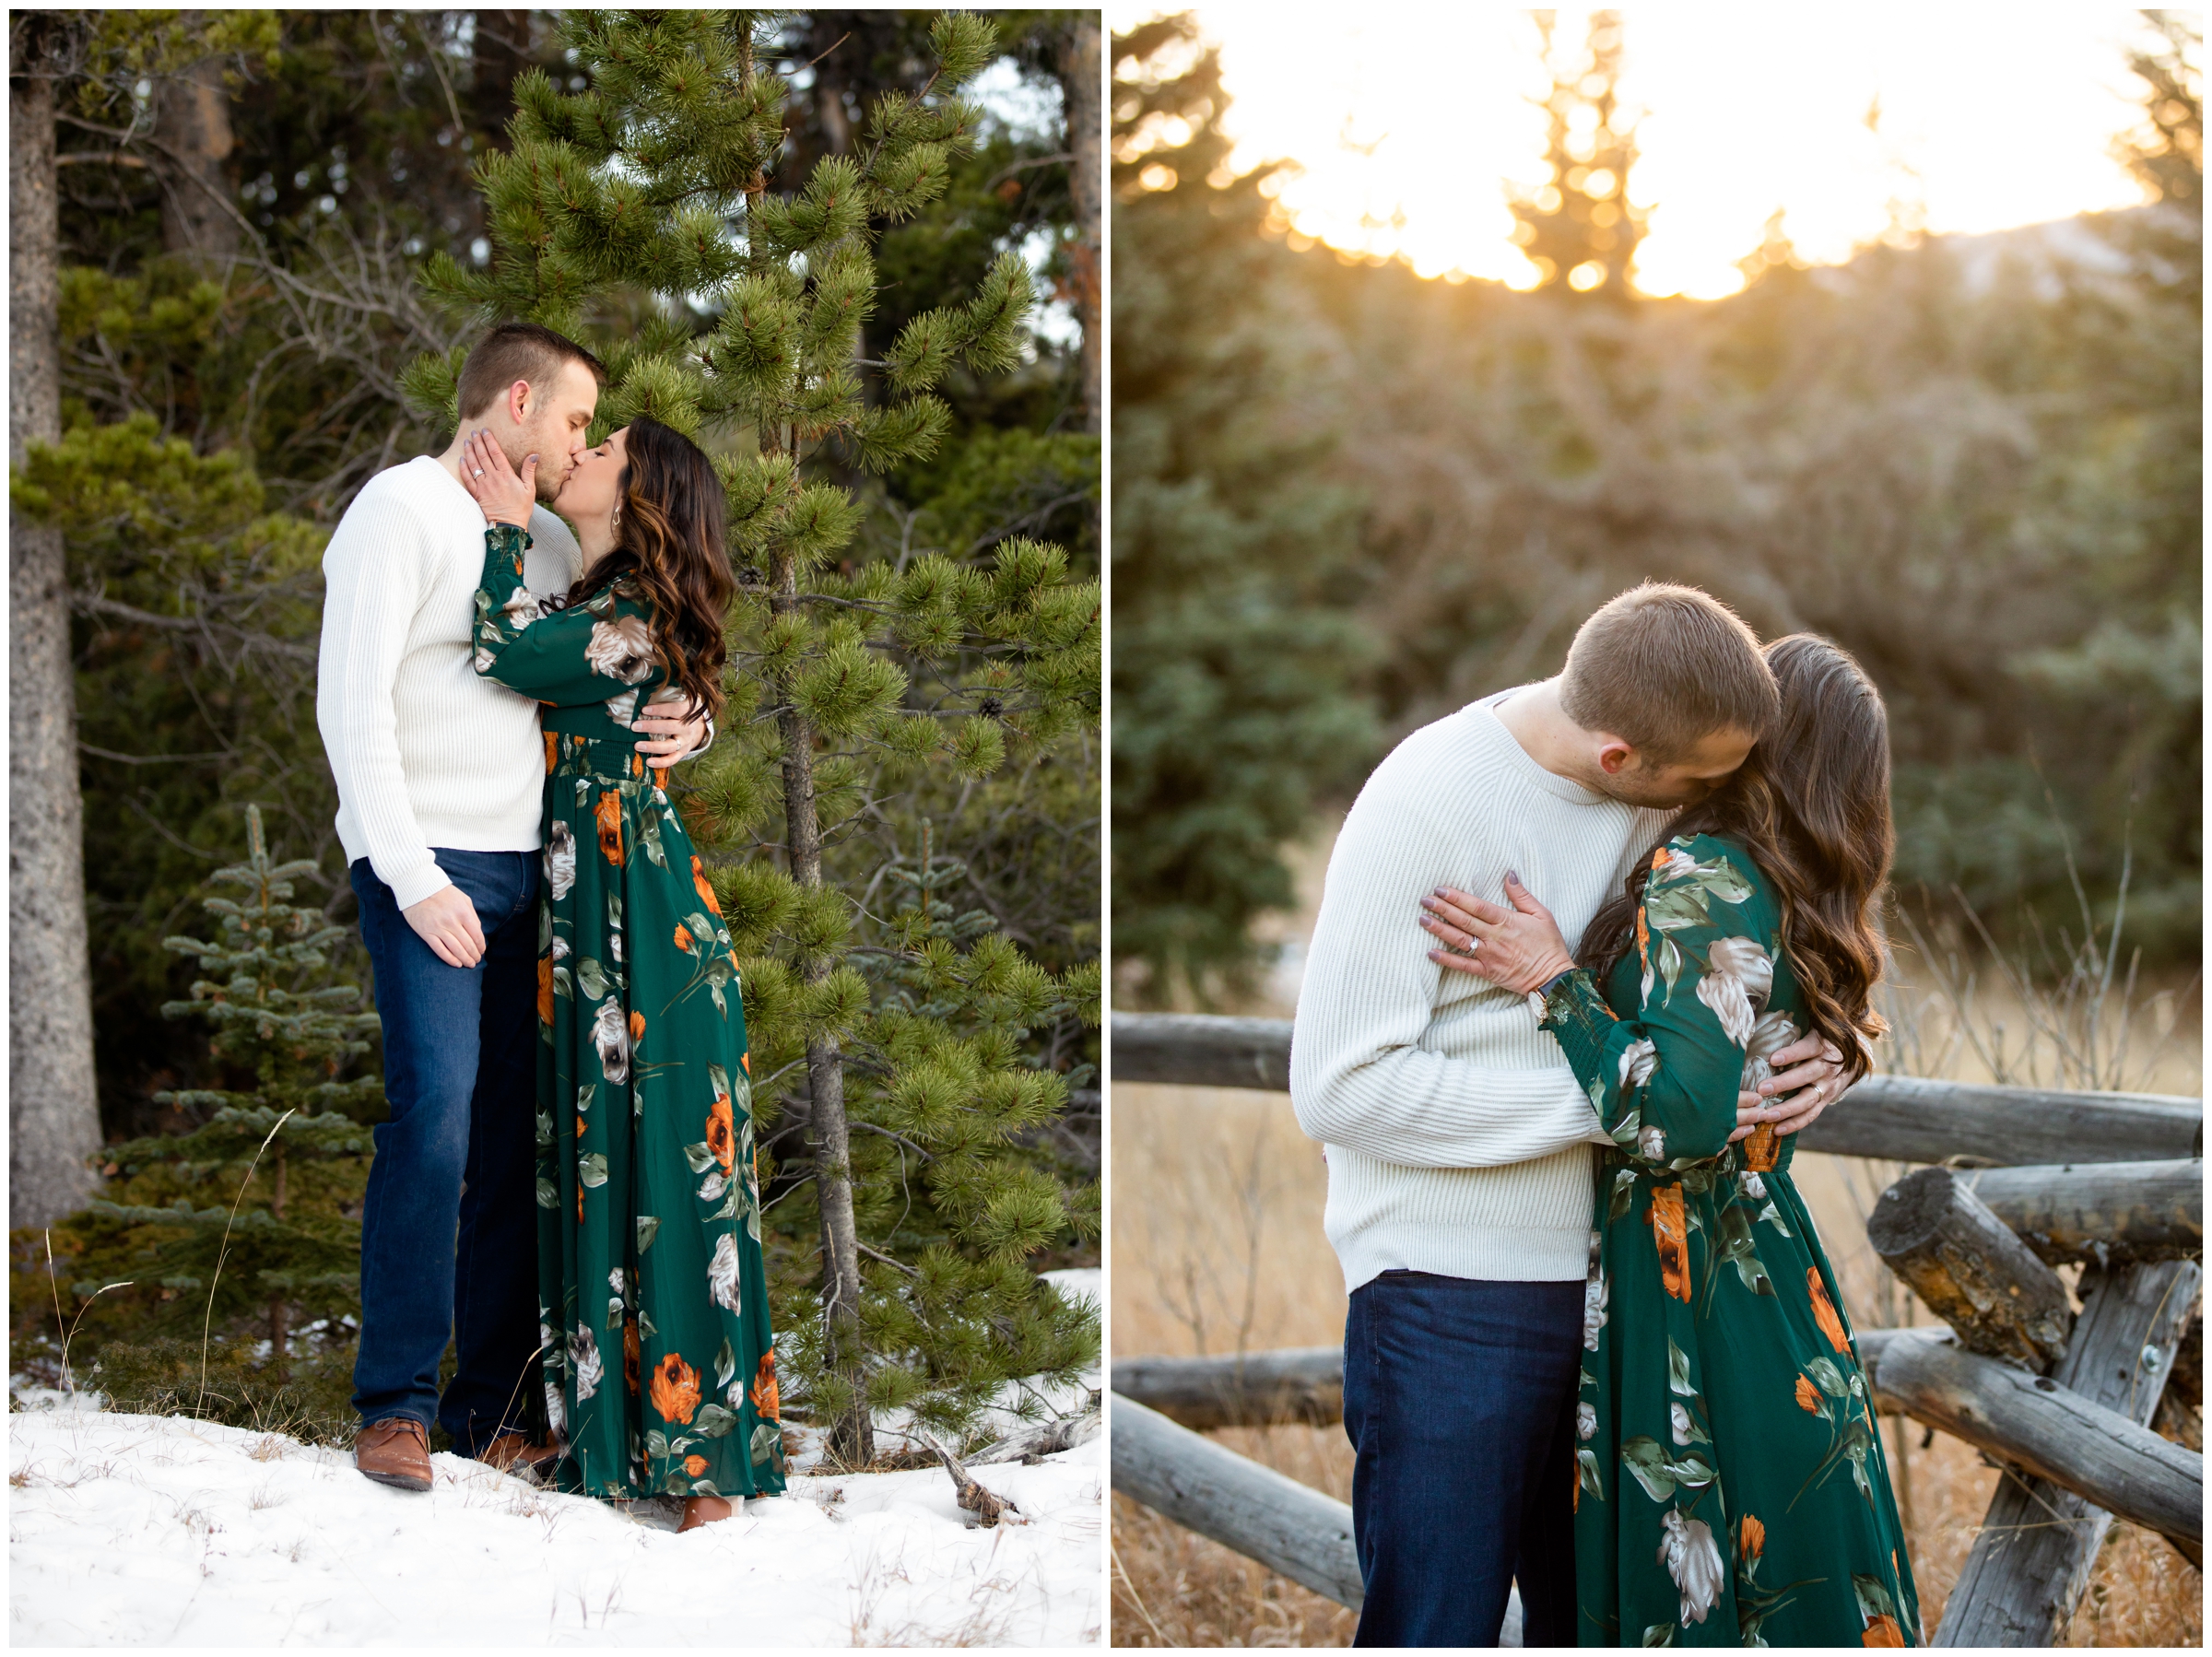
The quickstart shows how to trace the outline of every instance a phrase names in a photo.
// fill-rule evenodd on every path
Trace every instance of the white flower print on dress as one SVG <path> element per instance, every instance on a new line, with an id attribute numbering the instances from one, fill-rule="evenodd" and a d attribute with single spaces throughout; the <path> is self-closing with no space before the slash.
<path id="1" fill-rule="evenodd" d="M 1665 1532 L 1655 1557 L 1665 1567 L 1680 1593 L 1680 1624 L 1687 1628 L 1693 1621 L 1702 1624 L 1723 1590 L 1725 1569 L 1709 1527 L 1701 1521 L 1685 1519 L 1678 1510 L 1671 1508 L 1662 1516 Z"/>
<path id="2" fill-rule="evenodd" d="M 735 1235 L 724 1232 L 719 1239 L 708 1269 L 708 1277 L 712 1299 L 718 1305 L 733 1312 L 740 1311 L 739 1288 L 739 1258 Z"/>
<path id="3" fill-rule="evenodd" d="M 1716 939 L 1708 951 L 1708 971 L 1697 984 L 1696 996 L 1713 1011 L 1724 1032 L 1736 1046 L 1747 1048 L 1761 1007 L 1771 991 L 1773 964 L 1766 950 L 1752 938 L 1739 936 Z"/>
<path id="4" fill-rule="evenodd" d="M 558 1440 L 565 1437 L 565 1403 L 561 1387 L 549 1379 L 544 1384 L 548 1428 L 551 1437 Z"/>
<path id="5" fill-rule="evenodd" d="M 611 720 L 618 724 L 626 726 L 630 724 L 635 717 L 638 692 L 631 688 L 606 699 L 605 705 Z"/>
<path id="6" fill-rule="evenodd" d="M 1578 1440 L 1587 1441 L 1594 1438 L 1596 1430 L 1596 1417 L 1594 1406 L 1589 1402 L 1578 1402 L 1576 1416 Z"/>
<path id="7" fill-rule="evenodd" d="M 1602 1267 L 1594 1263 L 1585 1283 L 1585 1304 L 1583 1317 L 1583 1346 L 1593 1353 L 1598 1349 L 1599 1334 L 1608 1320 L 1609 1287 Z"/>
<path id="8" fill-rule="evenodd" d="M 586 663 L 596 675 L 635 686 L 648 676 L 653 669 L 653 650 L 649 626 L 641 617 L 620 616 L 594 623 L 585 652 Z"/>
<path id="9" fill-rule="evenodd" d="M 1654 1123 L 1643 1126 L 1638 1137 L 1638 1154 L 1648 1161 L 1663 1161 L 1665 1158 L 1665 1138 L 1663 1129 Z"/>
<path id="10" fill-rule="evenodd" d="M 1632 1042 L 1623 1050 L 1618 1062 L 1618 1078 L 1621 1086 L 1640 1087 L 1646 1084 L 1659 1067 L 1655 1042 L 1647 1037 Z"/>
<path id="11" fill-rule="evenodd" d="M 593 1038 L 606 1079 L 611 1084 L 619 1085 L 628 1079 L 629 1066 L 629 1033 L 619 1002 L 612 995 L 599 1003 L 594 1017 Z"/>
<path id="12" fill-rule="evenodd" d="M 1696 875 L 1699 866 L 1694 856 L 1680 848 L 1669 846 L 1665 852 L 1665 863 L 1654 868 L 1650 878 L 1654 881 Z"/>
<path id="13" fill-rule="evenodd" d="M 574 884 L 577 866 L 577 845 L 573 830 L 566 820 L 555 818 L 549 828 L 548 840 L 545 853 L 545 871 L 552 899 L 557 901 L 566 898 Z"/>
<path id="14" fill-rule="evenodd" d="M 1757 1171 L 1747 1170 L 1741 1175 L 1740 1183 L 1745 1195 L 1754 1201 L 1763 1200 L 1768 1193 L 1762 1178 Z"/>
<path id="15" fill-rule="evenodd" d="M 580 1325 L 569 1337 L 570 1355 L 575 1367 L 577 1401 L 581 1404 L 594 1396 L 604 1376 L 604 1364 L 593 1332 L 588 1325 Z"/>
<path id="16" fill-rule="evenodd" d="M 500 608 L 509 629 L 518 633 L 535 621 L 558 611 L 562 605 L 559 599 L 542 596 L 519 587 Z"/>
<path id="17" fill-rule="evenodd" d="M 1693 1440 L 1691 1434 L 1691 1421 L 1686 1407 L 1682 1403 L 1670 1401 L 1669 1409 L 1671 1436 L 1674 1443 L 1678 1447 L 1688 1446 Z"/>

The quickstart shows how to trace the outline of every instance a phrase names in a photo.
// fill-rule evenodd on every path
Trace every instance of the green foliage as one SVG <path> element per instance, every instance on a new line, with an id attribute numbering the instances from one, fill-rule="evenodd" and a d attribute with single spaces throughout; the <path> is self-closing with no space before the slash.
<path id="1" fill-rule="evenodd" d="M 1096 1322 L 1057 1300 L 1023 1263 L 1046 1246 L 1095 1233 L 1095 1191 L 1067 1188 L 1015 1140 L 1059 1111 L 1097 1005 L 1096 941 L 1059 923 L 1047 967 L 1016 946 L 996 916 L 879 909 L 906 881 L 971 879 L 971 864 L 924 851 L 933 812 L 972 828 L 978 794 L 1010 802 L 975 840 L 982 866 L 1020 867 L 1002 825 L 1056 794 L 1046 773 L 1100 717 L 1098 583 L 1073 578 L 1065 551 L 1019 533 L 1095 489 L 1096 444 L 1014 432 L 963 438 L 892 539 L 870 528 L 860 488 L 944 452 L 957 421 L 947 394 L 1024 362 L 1032 289 L 1025 260 L 1000 247 L 965 288 L 947 283 L 890 331 L 875 326 L 882 281 L 872 253 L 892 227 L 924 223 L 975 147 L 983 120 L 959 91 L 995 53 L 990 21 L 955 14 L 934 23 L 921 84 L 880 91 L 847 148 L 782 172 L 788 86 L 775 72 L 783 26 L 762 14 L 571 13 L 564 35 L 590 87 L 570 95 L 541 76 L 520 81 L 510 149 L 477 164 L 494 255 L 481 271 L 433 256 L 425 291 L 471 321 L 526 317 L 605 344 L 602 429 L 650 412 L 712 448 L 726 492 L 737 593 L 731 618 L 732 699 L 719 747 L 691 769 L 685 809 L 741 954 L 760 1133 L 771 1175 L 764 1221 L 780 1328 L 791 1332 L 787 1400 L 827 1420 L 860 1397 L 957 1429 L 1016 1374 L 1072 1375 L 1097 1349 Z M 813 1268 L 822 1138 L 799 1084 L 813 1052 L 842 1070 L 855 1223 L 867 1257 L 857 1360 L 830 1351 Z M 408 374 L 409 394 L 426 419 L 451 418 L 451 359 L 423 358 Z"/>
<path id="2" fill-rule="evenodd" d="M 1189 49 L 1196 29 L 1188 18 L 1149 23 L 1114 40 L 1116 146 L 1112 300 L 1115 460 L 1113 899 L 1118 951 L 1150 970 L 1145 993 L 1164 1000 L 1179 979 L 1203 990 L 1209 974 L 1249 967 L 1253 916 L 1293 900 L 1283 845 L 1306 830 L 1322 792 L 1358 778 L 1376 756 L 1379 733 L 1359 677 L 1374 654 L 1366 630 L 1339 604 L 1358 547 L 1358 498 L 1324 476 L 1335 438 L 1307 416 L 1300 386 L 1317 369 L 1300 344 L 1313 330 L 1287 278 L 1287 256 L 1262 239 L 1264 169 L 1220 188 L 1210 182 L 1230 150 L 1217 123 L 1226 105 L 1211 50 L 1178 76 L 1157 75 L 1153 62 Z M 1139 170 L 1158 166 L 1172 171 L 1171 188 L 1147 190 Z M 1178 120 L 1191 130 L 1180 147 L 1162 135 Z"/>
<path id="3" fill-rule="evenodd" d="M 156 1098 L 198 1125 L 108 1147 L 109 1193 L 59 1228 L 56 1254 L 69 1259 L 68 1311 L 87 1309 L 82 1340 L 100 1352 L 119 1339 L 181 1338 L 207 1325 L 225 1342 L 267 1338 L 272 1383 L 286 1381 L 298 1338 L 311 1373 L 327 1349 L 350 1350 L 342 1325 L 358 1313 L 359 1210 L 374 1146 L 363 1119 L 382 1110 L 381 1083 L 347 1075 L 379 1026 L 355 985 L 334 982 L 330 952 L 349 932 L 288 900 L 312 862 L 276 863 L 268 853 L 257 808 L 247 808 L 249 861 L 216 872 L 215 883 L 240 888 L 240 897 L 208 896 L 202 905 L 219 923 L 216 941 L 171 937 L 169 948 L 199 963 L 190 999 L 164 1005 L 164 1016 L 207 1028 L 212 1051 L 233 1087 L 166 1090 Z"/>

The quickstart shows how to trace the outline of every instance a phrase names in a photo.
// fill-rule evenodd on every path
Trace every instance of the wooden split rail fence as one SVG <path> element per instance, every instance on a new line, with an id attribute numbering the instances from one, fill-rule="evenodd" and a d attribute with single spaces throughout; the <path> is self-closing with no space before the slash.
<path id="1" fill-rule="evenodd" d="M 2077 1604 L 2113 1516 L 2156 1531 L 2201 1568 L 2204 1498 L 2201 1417 L 2202 1100 L 2164 1096 L 2053 1091 L 1874 1075 L 1853 1087 L 1800 1136 L 1800 1149 L 1927 1164 L 1889 1187 L 1867 1221 L 1874 1250 L 1946 1326 L 1857 1332 L 1858 1352 L 1881 1412 L 1904 1415 L 1974 1445 L 2006 1472 L 1932 1642 L 1950 1646 L 2053 1645 Z M 1129 1357 L 1112 1364 L 1113 1488 L 1347 1606 L 1360 1603 L 1348 1508 L 1204 1439 L 1212 1428 L 1341 1420 L 1342 1349 L 1329 1346 L 1204 1358 Z M 1290 1025 L 1278 1020 L 1122 1014 L 1110 1026 L 1112 1080 L 1288 1091 Z M 2072 1295 L 2054 1268 L 2081 1267 Z"/>

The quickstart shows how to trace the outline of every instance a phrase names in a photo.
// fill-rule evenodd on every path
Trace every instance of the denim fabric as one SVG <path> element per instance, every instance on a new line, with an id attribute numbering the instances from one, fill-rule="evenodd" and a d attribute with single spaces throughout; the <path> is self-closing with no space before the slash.
<path id="1" fill-rule="evenodd" d="M 389 1120 L 373 1129 L 376 1150 L 363 1211 L 360 1334 L 353 1402 L 365 1423 L 398 1415 L 443 1424 L 460 1451 L 473 1455 L 500 1431 L 526 1426 L 537 1405 L 536 1247 L 534 1162 L 539 854 L 433 849 L 437 864 L 475 906 L 488 948 L 475 969 L 448 966 L 417 934 L 365 858 L 350 866 L 382 1018 Z M 438 1371 L 450 1336 L 456 1344 L 458 1370 L 440 1399 Z"/>
<path id="2" fill-rule="evenodd" d="M 1495 1646 L 1513 1581 L 1519 1581 L 1526 1646 L 1576 1644 L 1571 1490 L 1573 1418 L 1582 1342 L 1583 1283 L 1469 1280 L 1401 1270 L 1384 1273 L 1352 1293 L 1345 1342 L 1345 1426 L 1357 1453 L 1353 1487 L 1355 1540 L 1367 1595 L 1354 1643 L 1370 1646 Z"/>

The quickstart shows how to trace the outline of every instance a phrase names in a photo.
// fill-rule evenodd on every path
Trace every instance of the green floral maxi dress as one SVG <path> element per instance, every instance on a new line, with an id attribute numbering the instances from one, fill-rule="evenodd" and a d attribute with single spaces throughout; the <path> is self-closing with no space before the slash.
<path id="1" fill-rule="evenodd" d="M 539 954 L 537 1103 L 540 1319 L 547 1423 L 568 1451 L 554 1475 L 560 1489 L 605 1497 L 772 1494 L 784 1488 L 780 1411 L 762 1260 L 744 1017 L 732 945 L 700 862 L 657 773 L 649 775 L 629 723 L 665 675 L 653 660 L 650 606 L 621 582 L 570 610 L 523 587 L 524 530 L 493 525 L 477 599 L 476 671 L 541 702 L 547 765 Z"/>
<path id="2" fill-rule="evenodd" d="M 1583 1645 L 1902 1645 L 1920 1642 L 1917 1598 L 1870 1401 L 1830 1267 L 1789 1171 L 1794 1141 L 1767 1133 L 1729 1146 L 1738 1092 L 1771 1075 L 1768 1058 L 1800 1037 L 1806 1015 L 1781 939 L 1779 901 L 1741 847 L 1702 835 L 1655 852 L 1630 950 L 1602 993 L 1589 971 L 1569 974 L 1547 996 L 1545 1025 L 1559 1041 L 1615 1145 L 1600 1154 L 1577 1418 L 1576 1574 Z"/>

